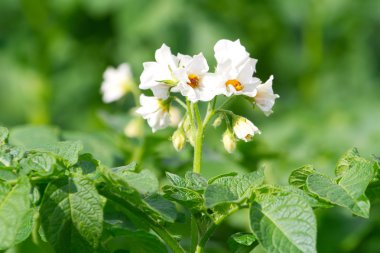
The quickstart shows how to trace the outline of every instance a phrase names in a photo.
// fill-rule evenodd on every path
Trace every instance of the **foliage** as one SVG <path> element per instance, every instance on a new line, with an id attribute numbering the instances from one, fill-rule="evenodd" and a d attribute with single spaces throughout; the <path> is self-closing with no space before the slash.
<path id="1" fill-rule="evenodd" d="M 197 173 L 189 172 L 183 177 L 168 172 L 167 177 L 170 183 L 159 189 L 158 180 L 150 171 L 138 170 L 135 163 L 123 167 L 107 168 L 89 154 L 81 154 L 81 146 L 79 142 L 34 143 L 30 146 L 15 146 L 9 143 L 15 136 L 8 136 L 7 128 L 1 128 L 1 146 L 0 217 L 2 228 L 0 235 L 0 249 L 6 249 L 22 242 L 31 236 L 35 242 L 47 241 L 57 252 L 114 252 L 120 250 L 135 252 L 186 252 L 196 244 L 189 245 L 182 239 L 177 237 L 171 231 L 174 223 L 184 225 L 182 215 L 198 228 L 191 240 L 200 240 L 195 252 L 201 252 L 212 234 L 223 222 L 226 218 L 241 209 L 250 209 L 249 216 L 252 231 L 232 234 L 228 242 L 231 252 L 249 252 L 259 244 L 268 252 L 281 252 L 284 248 L 289 252 L 316 252 L 316 237 L 317 229 L 314 209 L 341 206 L 358 216 L 369 217 L 370 200 L 373 195 L 368 193 L 377 189 L 379 168 L 378 161 L 365 159 L 354 149 L 344 154 L 337 164 L 335 177 L 331 178 L 318 172 L 309 165 L 293 171 L 289 178 L 290 186 L 278 186 L 265 183 L 264 169 L 243 174 L 231 173 L 221 175 L 208 180 Z"/>

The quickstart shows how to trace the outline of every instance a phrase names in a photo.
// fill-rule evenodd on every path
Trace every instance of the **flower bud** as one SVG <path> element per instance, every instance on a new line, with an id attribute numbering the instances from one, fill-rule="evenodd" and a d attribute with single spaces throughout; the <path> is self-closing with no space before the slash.
<path id="1" fill-rule="evenodd" d="M 221 115 L 219 115 L 215 120 L 212 125 L 215 129 L 216 128 L 219 126 L 220 126 L 221 122 L 222 122 L 223 116 Z"/>
<path id="2" fill-rule="evenodd" d="M 185 133 L 186 137 L 190 144 L 194 147 L 195 143 L 195 134 L 196 136 L 195 130 L 191 124 L 189 117 L 185 117 L 183 124 L 183 129 Z"/>
<path id="3" fill-rule="evenodd" d="M 227 129 L 224 133 L 223 135 L 223 139 L 222 139 L 225 150 L 229 153 L 233 153 L 236 148 L 236 139 L 234 135 L 231 131 L 232 130 Z"/>
<path id="4" fill-rule="evenodd" d="M 253 137 L 255 133 L 256 133 L 260 134 L 261 132 L 259 130 L 252 122 L 245 118 L 240 116 L 234 115 L 232 121 L 233 130 L 237 138 L 238 138 L 245 141 L 246 142 L 250 141 Z"/>
<path id="5" fill-rule="evenodd" d="M 134 118 L 126 125 L 124 129 L 124 133 L 127 137 L 134 138 L 140 137 L 143 133 L 142 132 L 142 122 L 140 118 Z"/>
<path id="6" fill-rule="evenodd" d="M 175 148 L 177 152 L 178 151 L 182 150 L 186 141 L 186 137 L 184 132 L 182 128 L 178 128 L 173 134 L 171 140 L 172 138 L 172 142 L 174 147 Z"/>

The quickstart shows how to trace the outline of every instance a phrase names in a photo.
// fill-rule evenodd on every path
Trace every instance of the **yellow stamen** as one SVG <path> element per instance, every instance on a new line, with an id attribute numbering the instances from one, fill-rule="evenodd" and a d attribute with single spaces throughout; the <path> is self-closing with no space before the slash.
<path id="1" fill-rule="evenodd" d="M 234 79 L 230 80 L 228 80 L 225 84 L 227 88 L 230 85 L 234 86 L 235 90 L 238 91 L 242 90 L 244 87 L 238 80 Z"/>
<path id="2" fill-rule="evenodd" d="M 199 77 L 197 75 L 193 74 L 189 74 L 188 76 L 189 82 L 186 83 L 193 88 L 197 88 L 199 85 Z"/>

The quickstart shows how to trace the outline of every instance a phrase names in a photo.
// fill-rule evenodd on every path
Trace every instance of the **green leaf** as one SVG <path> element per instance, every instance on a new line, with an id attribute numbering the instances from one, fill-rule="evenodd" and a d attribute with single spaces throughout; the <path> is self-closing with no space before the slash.
<path id="1" fill-rule="evenodd" d="M 368 199 L 364 194 L 367 187 L 375 175 L 375 170 L 373 163 L 357 156 L 356 158 L 352 159 L 349 167 L 342 171 L 340 180 L 337 184 L 327 177 L 319 174 L 310 175 L 307 180 L 307 188 L 311 193 L 315 194 L 320 198 L 331 203 L 350 209 L 353 214 L 366 218 L 368 218 L 369 214 L 370 204 Z"/>
<path id="2" fill-rule="evenodd" d="M 289 184 L 293 185 L 299 188 L 303 188 L 306 184 L 307 177 L 312 174 L 316 173 L 312 165 L 306 165 L 293 171 L 292 172 L 289 178 Z"/>
<path id="3" fill-rule="evenodd" d="M 190 209 L 191 210 L 198 210 L 198 211 L 203 209 L 203 206 L 204 200 L 201 194 L 193 190 L 188 188 L 167 185 L 162 188 L 162 189 L 164 193 L 164 197 L 168 199 L 176 202 Z"/>
<path id="4" fill-rule="evenodd" d="M 207 208 L 211 208 L 217 205 L 227 203 L 238 203 L 242 201 L 247 198 L 249 198 L 252 190 L 262 184 L 264 180 L 264 170 L 258 170 L 258 171 L 236 176 L 228 176 L 219 178 L 214 180 L 213 184 L 208 186 L 205 192 L 205 204 Z"/>
<path id="5" fill-rule="evenodd" d="M 175 174 L 170 173 L 166 171 L 166 175 L 170 182 L 175 186 L 192 189 L 192 190 L 199 191 L 204 191 L 206 188 L 208 184 L 206 179 L 199 174 L 188 171 L 185 176 L 185 178 L 183 178 Z"/>
<path id="6" fill-rule="evenodd" d="M 79 159 L 76 165 L 76 168 L 79 168 L 82 173 L 84 174 L 88 174 L 96 172 L 96 170 L 99 165 L 99 161 L 93 158 L 94 157 L 90 154 L 86 153 L 79 156 Z"/>
<path id="7" fill-rule="evenodd" d="M 230 236 L 229 240 L 228 238 L 228 243 L 229 249 L 231 253 L 248 253 L 252 251 L 258 244 L 258 242 L 255 236 L 251 233 L 244 233 L 240 232 Z"/>
<path id="8" fill-rule="evenodd" d="M 0 166 L 0 180 L 6 181 L 11 180 L 15 180 L 17 179 L 17 175 L 14 172 L 15 168 L 11 167 Z"/>
<path id="9" fill-rule="evenodd" d="M 17 244 L 25 240 L 29 237 L 32 232 L 33 226 L 33 221 L 34 215 L 36 212 L 36 210 L 34 209 L 28 209 L 30 210 L 26 212 L 23 217 L 16 235 L 15 244 Z"/>
<path id="10" fill-rule="evenodd" d="M 80 174 L 75 174 L 73 177 L 61 179 L 50 183 L 45 191 L 40 210 L 41 218 L 43 229 L 47 239 L 52 245 L 57 252 L 93 252 L 92 248 L 96 248 L 100 237 L 102 233 L 103 216 L 102 203 L 100 196 L 97 192 L 92 181 Z"/>
<path id="11" fill-rule="evenodd" d="M 216 180 L 220 178 L 225 177 L 237 176 L 238 174 L 235 172 L 231 172 L 223 174 L 222 174 L 214 177 L 208 180 L 208 184 L 211 184 Z"/>
<path id="12" fill-rule="evenodd" d="M 338 177 L 342 176 L 345 171 L 349 168 L 353 160 L 359 157 L 360 157 L 359 154 L 358 150 L 355 148 L 353 148 L 349 150 L 344 154 L 342 156 L 339 160 L 336 166 L 335 173 L 337 177 Z"/>
<path id="13" fill-rule="evenodd" d="M 27 178 L 21 177 L 18 182 L 14 186 L 10 186 L 0 182 L 0 246 L 0 250 L 3 250 L 9 248 L 18 242 L 20 238 L 19 232 L 24 224 L 24 218 L 30 210 L 30 199 L 29 201 L 30 184 Z"/>
<path id="14" fill-rule="evenodd" d="M 77 163 L 79 155 L 79 153 L 82 149 L 83 147 L 80 141 L 65 141 L 63 142 L 58 142 L 58 143 L 41 146 L 35 149 L 35 150 L 45 152 L 50 152 L 56 155 L 57 157 L 58 158 L 62 160 L 67 167 L 69 167 Z"/>
<path id="15" fill-rule="evenodd" d="M 267 252 L 312 253 L 316 252 L 316 220 L 312 209 L 304 198 L 295 194 L 273 195 L 269 195 L 265 197 L 259 202 L 253 202 L 250 211 L 250 222 L 253 233 L 258 239 L 260 243 Z"/>
<path id="16" fill-rule="evenodd" d="M 21 169 L 20 174 L 25 175 L 30 173 L 33 172 L 38 175 L 44 176 L 52 174 L 54 170 L 56 167 L 56 161 L 55 157 L 51 154 L 47 153 L 31 153 L 33 154 L 29 154 L 26 158 L 23 158 L 20 162 Z"/>
<path id="17" fill-rule="evenodd" d="M 152 210 L 154 210 L 161 215 L 164 219 L 166 221 L 173 223 L 176 221 L 177 217 L 177 211 L 175 205 L 171 202 L 164 198 L 160 195 L 156 193 L 145 198 L 144 199 L 144 200 Z"/>
<path id="18" fill-rule="evenodd" d="M 1 127 L 0 125 L 0 145 L 4 144 L 6 141 L 8 137 L 9 133 L 8 129 L 4 127 Z"/>
<path id="19" fill-rule="evenodd" d="M 7 167 L 14 166 L 16 166 L 18 161 L 23 157 L 24 153 L 25 153 L 23 149 L 19 147 L 13 147 L 9 145 L 5 144 L 0 146 L 0 165 L 3 165 Z"/>
<path id="20" fill-rule="evenodd" d="M 366 218 L 368 218 L 369 212 L 370 204 L 367 198 L 363 195 L 358 198 L 354 198 L 348 190 L 339 185 L 334 183 L 331 179 L 325 176 L 318 174 L 314 174 L 309 176 L 307 180 L 307 187 L 310 192 L 317 195 L 320 198 L 333 204 L 341 206 L 349 209 L 356 215 Z"/>
<path id="21" fill-rule="evenodd" d="M 58 133 L 59 135 L 58 129 L 52 127 L 46 126 L 20 126 L 18 127 L 12 128 L 9 134 L 9 144 L 16 146 L 21 146 L 28 150 L 31 149 L 38 148 L 45 145 L 53 144 L 59 141 Z"/>
<path id="22" fill-rule="evenodd" d="M 116 236 L 106 242 L 105 247 L 108 251 L 113 252 L 120 252 L 117 250 L 125 250 L 132 253 L 153 253 L 151 252 L 160 253 L 166 253 L 168 252 L 164 244 L 154 235 L 144 231 L 131 231 L 123 229 L 124 230 L 118 229 L 114 229 L 110 231 Z"/>
<path id="23" fill-rule="evenodd" d="M 125 171 L 123 174 L 125 179 L 128 184 L 142 194 L 151 194 L 157 192 L 159 188 L 159 183 L 157 178 L 154 174 L 154 173 L 148 170 L 143 170 L 138 173 L 133 172 L 129 171 Z"/>

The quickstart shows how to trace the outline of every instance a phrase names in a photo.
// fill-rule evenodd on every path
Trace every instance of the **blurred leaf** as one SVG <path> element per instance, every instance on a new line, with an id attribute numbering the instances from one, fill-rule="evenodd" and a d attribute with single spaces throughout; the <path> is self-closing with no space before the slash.
<path id="1" fill-rule="evenodd" d="M 315 217 L 311 208 L 305 199 L 298 195 L 292 194 L 288 194 L 278 196 L 268 195 L 259 202 L 253 202 L 250 211 L 250 219 L 252 231 L 267 252 L 283 252 L 286 248 L 286 252 L 312 253 L 316 251 L 316 238 L 317 226 Z"/>
<path id="2" fill-rule="evenodd" d="M 34 209 L 29 209 L 22 218 L 21 225 L 20 223 L 19 229 L 16 236 L 15 243 L 16 244 L 17 244 L 25 240 L 29 237 L 32 232 L 33 226 L 33 221 L 34 215 L 36 212 L 36 210 Z"/>
<path id="3" fill-rule="evenodd" d="M 47 153 L 33 153 L 28 155 L 25 159 L 24 157 L 20 162 L 21 169 L 20 174 L 25 175 L 30 173 L 33 172 L 38 175 L 44 176 L 52 174 L 54 170 L 56 167 L 56 161 L 55 157 L 51 154 Z"/>
<path id="4" fill-rule="evenodd" d="M 161 195 L 157 194 L 153 194 L 148 196 L 144 198 L 144 200 L 148 205 L 149 207 L 157 212 L 167 221 L 173 223 L 176 221 L 177 217 L 177 211 L 175 205 L 171 202 L 161 196 Z"/>
<path id="5" fill-rule="evenodd" d="M 12 171 L 16 169 L 15 168 L 9 167 L 0 166 L 0 180 L 6 181 L 11 180 L 15 180 L 17 179 L 17 175 Z"/>
<path id="6" fill-rule="evenodd" d="M 44 145 L 37 148 L 35 150 L 46 152 L 50 152 L 56 155 L 58 159 L 62 160 L 67 167 L 73 166 L 78 160 L 79 153 L 83 148 L 83 146 L 81 142 L 77 141 L 62 141 L 64 142 L 59 142 L 52 144 Z"/>
<path id="7" fill-rule="evenodd" d="M 21 146 L 28 150 L 55 143 L 59 141 L 58 133 L 58 129 L 48 126 L 20 126 L 11 129 L 9 135 L 9 144 L 16 146 Z"/>
<path id="8" fill-rule="evenodd" d="M 4 127 L 1 127 L 0 125 L 0 145 L 4 144 L 8 137 L 9 133 L 8 129 Z"/>

